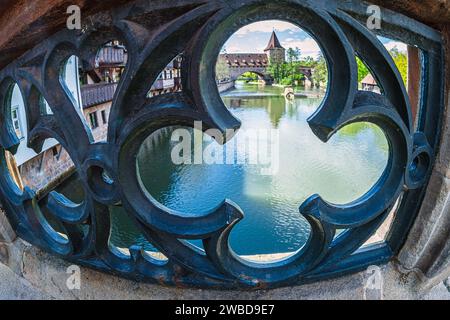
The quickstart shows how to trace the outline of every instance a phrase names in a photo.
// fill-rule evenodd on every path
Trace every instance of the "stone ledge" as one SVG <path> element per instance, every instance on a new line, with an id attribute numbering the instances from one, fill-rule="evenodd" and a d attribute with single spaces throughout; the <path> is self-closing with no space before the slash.
<path id="1" fill-rule="evenodd" d="M 244 299 L 257 300 L 261 299 L 276 300 L 296 300 L 305 299 L 309 300 L 320 299 L 330 300 L 341 299 L 359 300 L 364 298 L 364 287 L 370 274 L 363 272 L 358 273 L 327 281 L 316 282 L 312 284 L 269 290 L 265 290 L 250 292 L 229 290 L 225 291 L 174 288 L 153 284 L 140 283 L 113 276 L 86 268 L 81 267 L 81 290 L 69 290 L 66 285 L 69 275 L 66 271 L 70 263 L 48 254 L 17 239 L 14 244 L 16 257 L 21 257 L 20 263 L 16 263 L 14 272 L 9 272 L 6 282 L 11 286 L 17 286 L 17 290 L 13 288 L 0 289 L 0 299 L 4 298 L 2 291 L 7 293 L 5 298 L 29 298 L 23 295 L 23 284 L 33 293 L 30 298 L 84 299 L 135 299 L 139 300 L 164 299 L 184 299 L 223 300 Z M 418 278 L 414 272 L 403 274 L 398 271 L 395 263 L 390 263 L 381 267 L 384 283 L 383 299 L 450 299 L 450 294 L 442 282 L 437 287 L 430 291 L 419 289 L 416 285 Z M 11 297 L 11 292 L 16 292 L 17 296 Z M 6 272 L 0 270 L 1 276 Z M 16 282 L 19 277 L 21 282 Z"/>
<path id="2" fill-rule="evenodd" d="M 8 268 L 0 263 L 0 300 L 33 300 L 54 299 L 50 296 L 32 286 L 29 282 L 22 278 L 17 275 Z"/>
<path id="3" fill-rule="evenodd" d="M 421 210 L 408 236 L 408 239 L 398 256 L 398 259 L 403 268 L 407 270 L 416 270 L 421 276 L 421 286 L 427 287 L 434 286 L 445 279 L 450 275 L 450 250 L 448 240 L 450 236 L 450 179 L 435 171 L 431 177 L 426 196 L 422 204 Z"/>
<path id="4" fill-rule="evenodd" d="M 0 242 L 5 242 L 10 243 L 14 241 L 16 239 L 16 235 L 11 226 L 7 218 L 6 217 L 5 212 L 0 207 Z"/>

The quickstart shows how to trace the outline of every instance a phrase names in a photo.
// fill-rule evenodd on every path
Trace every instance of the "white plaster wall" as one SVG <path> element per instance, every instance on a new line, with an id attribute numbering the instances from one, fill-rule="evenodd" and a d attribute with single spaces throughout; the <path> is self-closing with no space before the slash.
<path id="1" fill-rule="evenodd" d="M 21 139 L 19 147 L 15 157 L 18 166 L 22 165 L 25 162 L 33 158 L 38 155 L 33 150 L 27 147 L 27 118 L 23 98 L 19 88 L 16 83 L 13 90 L 11 102 L 11 107 L 18 106 L 20 126 L 23 137 Z M 81 94 L 78 69 L 78 59 L 74 56 L 72 56 L 67 63 L 65 71 L 65 80 L 67 88 L 72 94 L 74 102 L 82 115 L 81 110 L 82 106 L 81 101 Z M 42 151 L 47 150 L 58 144 L 58 141 L 54 139 L 47 139 L 44 144 Z"/>

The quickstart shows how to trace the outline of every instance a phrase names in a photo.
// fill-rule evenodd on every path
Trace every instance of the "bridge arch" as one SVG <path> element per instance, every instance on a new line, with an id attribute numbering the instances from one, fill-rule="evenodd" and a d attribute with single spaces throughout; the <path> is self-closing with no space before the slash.
<path id="1" fill-rule="evenodd" d="M 239 74 L 239 72 L 236 72 L 232 77 L 231 75 L 231 80 L 234 81 L 239 80 L 237 79 L 242 78 L 243 75 L 247 73 L 251 73 L 257 75 L 259 80 L 261 80 L 265 82 L 267 84 L 271 84 L 273 83 L 273 79 L 271 75 L 267 73 L 262 72 L 259 70 L 253 70 L 250 68 L 247 69 L 249 70 L 244 71 Z"/>

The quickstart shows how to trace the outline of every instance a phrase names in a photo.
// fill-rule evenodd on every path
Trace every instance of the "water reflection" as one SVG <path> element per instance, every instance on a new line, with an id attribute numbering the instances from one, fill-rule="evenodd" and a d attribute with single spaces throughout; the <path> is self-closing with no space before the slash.
<path id="1" fill-rule="evenodd" d="M 325 199 L 334 203 L 344 204 L 356 199 L 369 190 L 381 175 L 387 163 L 388 145 L 383 133 L 376 126 L 364 123 L 353 124 L 342 129 L 326 144 L 320 141 L 311 131 L 306 120 L 317 108 L 323 99 L 317 91 L 297 92 L 306 96 L 289 102 L 281 94 L 283 89 L 268 86 L 242 85 L 222 96 L 224 102 L 242 122 L 242 129 L 278 129 L 280 139 L 280 165 L 277 174 L 269 176 L 260 175 L 260 166 L 243 163 L 236 163 L 232 165 L 173 165 L 170 155 L 175 142 L 171 142 L 171 129 L 161 130 L 147 139 L 142 148 L 138 157 L 139 170 L 143 184 L 156 200 L 172 209 L 195 213 L 208 211 L 217 206 L 225 198 L 231 199 L 243 209 L 245 217 L 231 234 L 231 245 L 238 254 L 246 255 L 289 252 L 299 249 L 307 240 L 310 228 L 298 210 L 299 205 L 310 195 L 318 193 Z M 120 247 L 128 247 L 133 244 L 139 244 L 149 251 L 153 248 L 134 227 L 120 207 L 113 207 L 111 242 Z M 239 131 L 235 139 L 239 138 Z"/>
<path id="2" fill-rule="evenodd" d="M 308 240 L 309 226 L 298 211 L 299 205 L 309 196 L 314 193 L 319 193 L 327 200 L 336 203 L 346 203 L 359 197 L 369 190 L 381 174 L 386 164 L 388 147 L 384 135 L 377 127 L 367 124 L 354 124 L 343 129 L 327 144 L 322 143 L 311 131 L 306 120 L 317 108 L 322 100 L 317 91 L 297 92 L 308 97 L 288 101 L 281 95 L 282 89 L 270 86 L 240 85 L 237 89 L 227 93 L 223 97 L 224 102 L 242 122 L 242 129 L 278 129 L 280 137 L 280 168 L 277 174 L 270 176 L 261 176 L 258 165 L 243 164 L 223 165 L 173 165 L 169 155 L 174 143 L 170 141 L 170 132 L 166 131 L 148 140 L 146 144 L 152 147 L 144 147 L 138 159 L 140 173 L 144 184 L 150 193 L 160 202 L 172 209 L 193 213 L 204 212 L 213 208 L 225 198 L 233 200 L 244 210 L 246 217 L 235 229 L 231 236 L 231 244 L 237 253 L 246 255 L 262 253 L 287 252 L 298 249 Z M 235 139 L 239 138 L 239 132 Z"/>

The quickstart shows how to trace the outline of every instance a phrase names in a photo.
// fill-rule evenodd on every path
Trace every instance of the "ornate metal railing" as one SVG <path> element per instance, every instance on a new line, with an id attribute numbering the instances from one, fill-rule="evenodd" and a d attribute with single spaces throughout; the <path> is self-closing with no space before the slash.
<path id="1" fill-rule="evenodd" d="M 383 11 L 382 28 L 375 32 L 420 47 L 422 54 L 422 77 L 420 107 L 416 128 L 413 123 L 410 103 L 403 83 L 391 57 L 373 33 L 365 27 L 367 5 L 359 2 L 290 0 L 269 1 L 253 0 L 201 1 L 188 0 L 156 2 L 141 1 L 91 17 L 90 24 L 82 31 L 62 30 L 0 71 L 1 129 L 0 140 L 1 148 L 15 153 L 19 143 L 10 120 L 9 99 L 13 83 L 17 83 L 24 97 L 27 113 L 28 145 L 39 153 L 46 138 L 56 138 L 70 154 L 85 190 L 85 200 L 77 205 L 58 193 L 50 193 L 44 208 L 64 227 L 64 236 L 52 229 L 32 189 L 19 190 L 12 181 L 3 152 L 1 158 L 0 194 L 10 222 L 20 237 L 45 250 L 77 263 L 130 278 L 173 285 L 227 288 L 266 288 L 308 282 L 359 270 L 369 265 L 387 262 L 398 252 L 420 205 L 438 144 L 441 111 L 443 104 L 443 56 L 440 34 L 422 24 L 388 11 Z M 389 161 L 384 173 L 372 188 L 356 202 L 337 206 L 326 202 L 317 195 L 311 197 L 300 206 L 300 212 L 311 225 L 311 237 L 301 250 L 281 261 L 261 264 L 249 262 L 237 256 L 229 245 L 229 234 L 244 216 L 237 205 L 227 200 L 208 214 L 194 215 L 171 211 L 147 195 L 139 181 L 136 165 L 136 155 L 144 139 L 159 128 L 176 125 L 192 126 L 195 120 L 202 120 L 206 128 L 238 128 L 240 124 L 225 107 L 216 88 L 214 65 L 222 45 L 237 29 L 249 23 L 267 19 L 282 19 L 298 25 L 313 35 L 320 45 L 329 65 L 329 90 L 322 105 L 309 120 L 311 130 L 324 142 L 345 125 L 361 121 L 374 123 L 382 129 L 389 143 Z M 60 76 L 62 65 L 72 55 L 78 56 L 86 69 L 94 68 L 96 51 L 105 43 L 116 39 L 127 45 L 129 60 L 113 100 L 109 122 L 107 142 L 95 143 L 82 115 L 76 110 Z M 126 255 L 111 247 L 109 241 L 111 224 L 108 205 L 121 203 L 130 217 L 149 241 L 168 258 L 162 261 L 135 247 Z M 152 84 L 167 64 L 182 51 L 185 57 L 182 70 L 183 92 L 149 98 L 147 94 Z M 383 95 L 358 91 L 355 53 L 365 61 L 378 81 Z M 401 195 L 399 205 L 385 242 L 359 249 L 379 227 Z M 40 94 L 49 102 L 53 115 L 42 115 L 39 111 Z M 185 239 L 202 239 L 204 251 L 186 243 Z M 154 16 L 166 14 L 165 25 Z M 335 238 L 336 229 L 346 230 Z M 102 179 L 106 172 L 110 179 Z"/>

